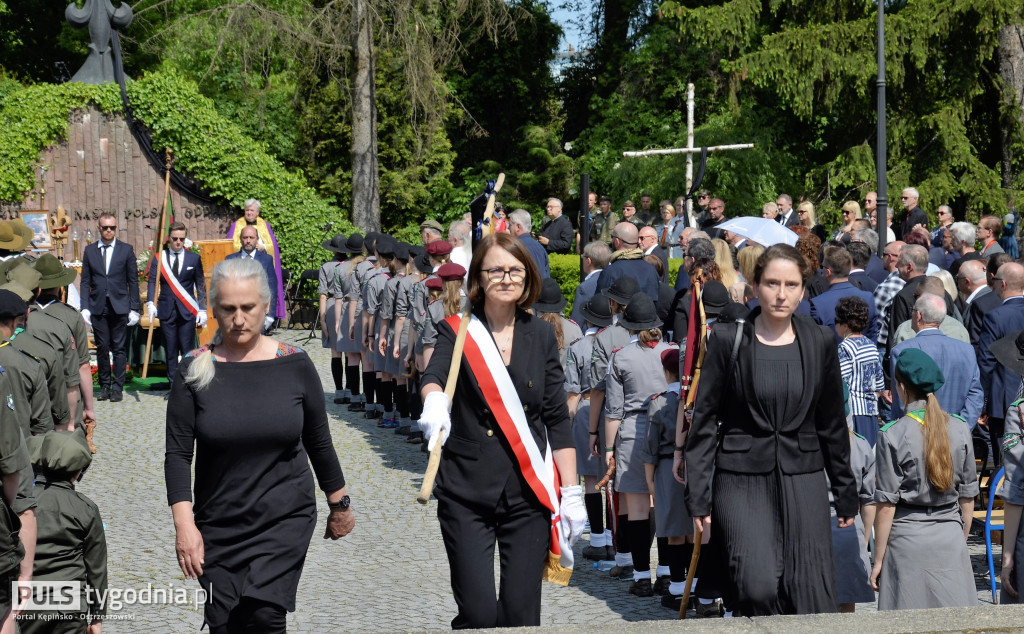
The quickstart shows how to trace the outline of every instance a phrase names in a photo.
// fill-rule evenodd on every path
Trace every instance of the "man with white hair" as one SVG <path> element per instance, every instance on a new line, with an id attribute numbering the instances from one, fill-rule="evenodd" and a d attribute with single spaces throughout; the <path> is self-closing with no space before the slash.
<path id="1" fill-rule="evenodd" d="M 928 221 L 926 212 L 918 206 L 919 194 L 918 189 L 911 187 L 903 189 L 901 198 L 905 211 L 901 216 L 901 220 L 897 225 L 899 233 L 898 238 L 904 240 L 916 227 L 921 226 L 927 233 L 927 223 Z"/>
<path id="2" fill-rule="evenodd" d="M 892 349 L 890 361 L 890 377 L 894 374 L 897 360 L 903 351 L 913 348 L 925 352 L 938 365 L 946 379 L 945 384 L 934 393 L 943 410 L 964 420 L 972 430 L 977 423 L 984 405 L 984 391 L 981 384 L 979 368 L 972 345 L 947 336 L 938 327 L 947 316 L 945 299 L 934 294 L 923 293 L 914 304 L 911 321 L 915 336 L 899 344 Z M 897 391 L 893 390 L 892 416 L 894 420 L 903 416 L 905 412 Z"/>
<path id="3" fill-rule="evenodd" d="M 523 209 L 515 209 L 509 216 L 510 230 L 513 235 L 519 238 L 537 265 L 541 278 L 550 277 L 550 270 L 547 253 L 544 248 L 531 234 L 532 221 L 529 212 Z"/>
<path id="4" fill-rule="evenodd" d="M 968 261 L 983 259 L 982 255 L 974 248 L 976 237 L 976 228 L 969 222 L 955 222 L 945 231 L 949 236 L 951 252 L 959 253 L 959 258 L 950 265 L 949 272 L 955 279 L 961 266 Z"/>
<path id="5" fill-rule="evenodd" d="M 449 226 L 448 237 L 448 241 L 453 247 L 450 256 L 451 261 L 462 266 L 468 271 L 470 262 L 472 258 L 472 247 L 470 241 L 470 225 L 463 221 L 455 221 Z"/>
<path id="6" fill-rule="evenodd" d="M 571 222 L 563 213 L 563 204 L 558 198 L 550 198 L 546 204 L 547 219 L 544 223 L 540 234 L 536 239 L 549 253 L 568 254 L 574 237 L 574 230 Z"/>
<path id="7" fill-rule="evenodd" d="M 778 212 L 775 220 L 786 227 L 796 226 L 800 224 L 798 216 L 793 209 L 793 202 L 792 197 L 788 194 L 783 193 L 778 196 L 777 202 Z"/>
<path id="8" fill-rule="evenodd" d="M 975 346 L 979 345 L 981 328 L 984 317 L 988 312 L 1001 304 L 1001 300 L 988 284 L 985 263 L 980 260 L 971 260 L 960 266 L 956 279 L 958 291 L 964 296 L 964 307 L 965 325 L 968 331 L 971 344 Z"/>
<path id="9" fill-rule="evenodd" d="M 233 240 L 235 252 L 242 248 L 241 235 L 241 229 L 246 226 L 252 226 L 256 228 L 259 238 L 257 242 L 257 249 L 270 255 L 273 259 L 275 273 L 277 277 L 277 288 L 273 289 L 279 299 L 284 297 L 282 269 L 280 250 L 276 237 L 270 224 L 260 217 L 261 205 L 260 201 L 255 199 L 247 199 L 244 204 L 244 211 L 243 216 L 236 220 L 229 229 L 227 237 Z M 285 317 L 285 302 L 279 301 L 273 318 L 280 319 Z"/>

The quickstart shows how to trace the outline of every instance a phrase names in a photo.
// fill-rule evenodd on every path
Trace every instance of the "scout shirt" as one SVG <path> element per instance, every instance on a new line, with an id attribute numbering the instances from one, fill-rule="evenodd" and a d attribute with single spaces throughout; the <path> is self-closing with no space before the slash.
<path id="1" fill-rule="evenodd" d="M 23 473 L 27 464 L 30 468 L 28 449 L 25 444 L 15 406 L 10 373 L 4 368 L 0 367 L 0 411 L 0 475 Z M 24 555 L 24 550 L 18 534 L 22 523 L 11 506 L 4 497 L 0 506 L 0 576 L 17 570 Z"/>
<path id="2" fill-rule="evenodd" d="M 47 303 L 36 302 L 35 307 L 44 312 L 63 321 L 71 331 L 75 348 L 78 354 L 79 366 L 90 364 L 90 357 L 88 345 L 88 330 L 80 312 L 68 304 L 44 295 L 40 300 L 49 299 Z"/>
<path id="3" fill-rule="evenodd" d="M 24 436 L 43 434 L 54 429 L 54 425 L 46 380 L 41 363 L 14 347 L 9 341 L 3 341 L 0 345 L 0 364 L 10 373 L 15 409 Z"/>
<path id="4" fill-rule="evenodd" d="M 613 324 L 597 333 L 593 342 L 590 370 L 590 384 L 592 389 L 605 390 L 605 382 L 609 363 L 613 350 L 620 348 L 628 344 L 630 340 L 630 332 L 623 327 Z"/>
<path id="5" fill-rule="evenodd" d="M 81 379 L 79 373 L 79 358 L 71 332 L 67 325 L 60 319 L 36 306 L 30 306 L 26 329 L 45 341 L 61 356 L 67 389 L 72 389 L 80 385 Z"/>
<path id="6" fill-rule="evenodd" d="M 579 326 L 572 320 L 561 315 L 562 322 L 563 344 L 559 351 L 560 359 L 560 364 L 564 371 L 566 367 L 569 347 L 571 343 L 580 339 L 583 335 L 582 331 Z"/>
<path id="7" fill-rule="evenodd" d="M 70 408 L 68 400 L 66 380 L 61 355 L 48 343 L 34 334 L 18 327 L 11 339 L 12 346 L 40 362 L 45 376 L 51 408 L 51 417 L 54 425 L 66 425 L 70 419 Z"/>
<path id="8" fill-rule="evenodd" d="M 565 380 L 565 389 L 567 393 L 585 395 L 584 398 L 589 398 L 589 392 L 591 387 L 589 366 L 591 361 L 594 338 L 601 329 L 595 327 L 590 327 L 584 336 L 570 343 L 566 361 Z"/>

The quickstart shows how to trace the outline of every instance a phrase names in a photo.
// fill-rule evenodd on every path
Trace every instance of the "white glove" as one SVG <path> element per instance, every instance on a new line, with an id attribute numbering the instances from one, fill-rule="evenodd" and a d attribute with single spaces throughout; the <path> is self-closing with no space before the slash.
<path id="1" fill-rule="evenodd" d="M 151 319 L 156 318 L 157 311 L 155 303 L 151 301 L 146 303 L 147 313 Z"/>
<path id="2" fill-rule="evenodd" d="M 271 327 L 274 322 L 274 317 L 267 315 L 264 320 L 263 330 L 267 330 Z"/>
<path id="3" fill-rule="evenodd" d="M 449 408 L 449 399 L 442 390 L 428 394 L 423 403 L 423 410 L 418 423 L 420 428 L 428 442 L 427 448 L 429 452 L 433 449 L 439 433 L 443 431 L 444 435 L 441 442 L 442 446 L 450 434 L 451 422 Z"/>
<path id="4" fill-rule="evenodd" d="M 81 315 L 84 321 L 87 325 L 91 326 L 91 311 L 86 309 L 81 310 Z"/>
<path id="5" fill-rule="evenodd" d="M 207 322 L 208 318 L 207 312 L 204 310 L 200 310 L 197 315 L 197 327 L 201 328 L 205 326 Z"/>
<path id="6" fill-rule="evenodd" d="M 139 322 L 140 316 L 137 311 L 130 311 L 128 315 L 128 319 L 127 324 L 129 327 L 134 326 Z"/>
<path id="7" fill-rule="evenodd" d="M 587 515 L 582 496 L 582 489 L 580 484 L 561 488 L 561 498 L 559 511 L 560 517 L 560 531 L 566 538 L 571 548 L 583 533 L 587 519 Z"/>

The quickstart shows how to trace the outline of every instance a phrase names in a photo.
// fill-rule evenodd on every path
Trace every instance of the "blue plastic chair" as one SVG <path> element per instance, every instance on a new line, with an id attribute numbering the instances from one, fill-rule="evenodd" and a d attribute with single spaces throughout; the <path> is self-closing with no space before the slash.
<path id="1" fill-rule="evenodd" d="M 1004 467 L 1000 468 L 989 480 L 989 491 L 987 507 L 985 511 L 974 511 L 973 523 L 984 528 L 987 559 L 993 603 L 997 603 L 996 586 L 996 580 L 994 568 L 992 541 L 991 534 L 995 531 L 1003 531 L 1005 526 L 1004 521 L 1004 511 L 1000 509 L 993 510 L 993 506 L 996 496 L 996 492 L 1004 476 Z"/>

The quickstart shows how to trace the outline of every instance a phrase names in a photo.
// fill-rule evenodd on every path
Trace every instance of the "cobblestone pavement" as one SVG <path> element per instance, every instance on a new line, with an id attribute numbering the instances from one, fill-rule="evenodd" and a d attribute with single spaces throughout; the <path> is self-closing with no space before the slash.
<path id="1" fill-rule="evenodd" d="M 290 632 L 447 630 L 455 613 L 446 558 L 436 518 L 436 501 L 423 507 L 415 502 L 427 456 L 400 437 L 334 404 L 328 353 L 315 341 L 304 343 L 305 331 L 279 331 L 280 338 L 304 347 L 319 367 L 327 398 L 333 439 L 346 476 L 356 518 L 354 533 L 337 542 L 321 539 L 327 508 L 322 494 L 318 494 L 321 520 L 310 546 L 298 594 L 296 612 L 287 617 Z M 186 582 L 175 561 L 173 523 L 166 502 L 163 469 L 165 403 L 162 392 L 126 392 L 123 403 L 98 402 L 96 440 L 100 452 L 79 488 L 99 505 L 106 525 L 111 589 L 199 589 L 195 581 Z M 675 614 L 660 606 L 659 598 L 639 598 L 628 595 L 628 583 L 611 580 L 577 555 L 579 563 L 568 588 L 544 584 L 543 625 L 598 624 L 673 619 Z M 197 632 L 202 623 L 202 609 L 191 605 L 147 605 L 125 593 L 120 615 L 134 619 L 104 623 L 104 632 Z M 980 601 L 990 603 L 984 540 L 972 535 L 971 546 Z M 857 610 L 874 610 L 874 605 L 862 605 Z M 586 535 L 577 546 L 577 553 L 587 542 Z"/>

